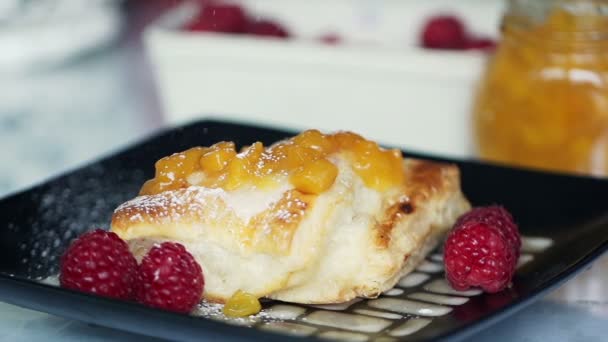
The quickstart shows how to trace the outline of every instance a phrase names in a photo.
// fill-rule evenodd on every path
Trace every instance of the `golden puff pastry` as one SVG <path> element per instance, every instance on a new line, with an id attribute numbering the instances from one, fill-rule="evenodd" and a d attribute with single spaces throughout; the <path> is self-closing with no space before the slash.
<path id="1" fill-rule="evenodd" d="M 112 219 L 112 230 L 127 241 L 139 260 L 154 243 L 171 240 L 183 244 L 202 266 L 205 278 L 204 299 L 223 303 L 239 289 L 254 295 L 290 302 L 313 304 L 341 303 L 359 297 L 372 298 L 393 287 L 400 278 L 411 271 L 439 242 L 457 218 L 471 207 L 461 192 L 459 172 L 457 166 L 413 159 L 403 159 L 398 151 L 388 151 L 352 133 L 323 135 L 315 130 L 264 149 L 255 144 L 237 154 L 230 143 L 221 143 L 209 148 L 192 149 L 157 163 L 155 178 L 144 186 L 140 195 L 117 208 Z M 302 148 L 314 151 L 300 153 Z"/>

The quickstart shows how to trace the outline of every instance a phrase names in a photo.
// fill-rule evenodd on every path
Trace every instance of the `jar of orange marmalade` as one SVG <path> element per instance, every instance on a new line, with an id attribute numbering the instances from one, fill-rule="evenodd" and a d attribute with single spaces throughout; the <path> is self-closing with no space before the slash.
<path id="1" fill-rule="evenodd" d="M 483 77 L 474 106 L 474 131 L 479 153 L 482 158 L 521 166 L 604 176 L 608 176 L 608 1 L 588 0 L 510 0 L 508 10 L 502 22 L 502 40 Z"/>

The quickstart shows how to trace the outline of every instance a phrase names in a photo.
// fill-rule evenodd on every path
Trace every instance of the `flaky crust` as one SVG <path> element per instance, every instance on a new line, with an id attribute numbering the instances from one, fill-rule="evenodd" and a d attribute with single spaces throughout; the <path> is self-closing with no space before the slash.
<path id="1" fill-rule="evenodd" d="M 356 297 L 375 297 L 394 286 L 401 277 L 411 271 L 427 253 L 435 247 L 458 216 L 470 209 L 470 205 L 461 192 L 459 171 L 456 166 L 415 159 L 404 159 L 406 181 L 404 187 L 380 193 L 365 187 L 346 160 L 338 159 L 339 175 L 333 187 L 325 193 L 317 196 L 306 195 L 292 189 L 284 190 L 263 210 L 249 216 L 243 216 L 222 190 L 195 187 L 148 196 L 142 196 L 122 205 L 116 210 L 112 220 L 112 230 L 124 239 L 128 240 L 137 257 L 143 255 L 152 242 L 169 240 L 184 243 L 204 269 L 206 282 L 205 298 L 222 302 L 238 289 L 257 295 L 291 302 L 320 304 L 345 302 Z"/>

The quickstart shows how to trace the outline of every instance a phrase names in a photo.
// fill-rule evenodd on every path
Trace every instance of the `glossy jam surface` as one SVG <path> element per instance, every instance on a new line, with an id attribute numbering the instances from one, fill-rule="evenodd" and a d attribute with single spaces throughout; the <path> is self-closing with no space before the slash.
<path id="1" fill-rule="evenodd" d="M 478 148 L 482 158 L 518 165 L 563 171 L 602 175 L 608 175 L 608 15 L 577 13 L 560 9 L 553 9 L 545 20 L 522 26 L 520 18 L 506 16 L 503 27 L 503 41 L 489 66 L 481 85 L 475 106 L 474 121 Z"/>
<path id="2" fill-rule="evenodd" d="M 235 318 L 240 317 L 244 317 L 256 314 L 261 311 L 262 308 L 258 298 L 248 293 L 239 290 L 229 298 L 224 307 L 223 310 L 224 315 Z"/>
<path id="3" fill-rule="evenodd" d="M 265 148 L 262 143 L 258 142 L 244 148 L 238 154 L 232 142 L 221 142 L 209 147 L 197 147 L 163 158 L 156 163 L 155 177 L 145 183 L 140 192 L 141 196 L 198 185 L 213 188 L 222 188 L 226 190 L 233 190 L 244 187 L 265 188 L 275 186 L 286 178 L 299 191 L 310 194 L 319 194 L 332 186 L 338 174 L 338 167 L 330 161 L 332 155 L 342 154 L 351 161 L 352 167 L 368 187 L 381 191 L 402 184 L 404 172 L 402 156 L 400 150 L 384 150 L 375 143 L 352 133 L 347 132 L 325 135 L 315 130 L 310 130 L 292 138 Z"/>

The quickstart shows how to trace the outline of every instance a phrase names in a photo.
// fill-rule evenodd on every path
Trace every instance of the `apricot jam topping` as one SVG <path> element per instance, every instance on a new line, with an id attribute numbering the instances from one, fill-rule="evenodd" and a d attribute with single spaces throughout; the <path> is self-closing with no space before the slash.
<path id="1" fill-rule="evenodd" d="M 283 179 L 288 178 L 291 184 L 299 191 L 310 194 L 319 194 L 331 187 L 338 175 L 338 167 L 330 161 L 331 155 L 340 153 L 350 160 L 354 170 L 368 187 L 381 191 L 402 184 L 404 172 L 402 156 L 400 150 L 386 150 L 354 133 L 347 132 L 325 135 L 316 130 L 310 130 L 266 148 L 259 142 L 243 148 L 240 153 L 236 152 L 234 142 L 221 142 L 209 147 L 197 147 L 160 159 L 155 166 L 156 170 L 155 177 L 145 183 L 140 191 L 140 195 L 149 195 L 196 185 L 233 190 L 241 187 L 252 186 L 263 188 L 275 186 Z"/>

